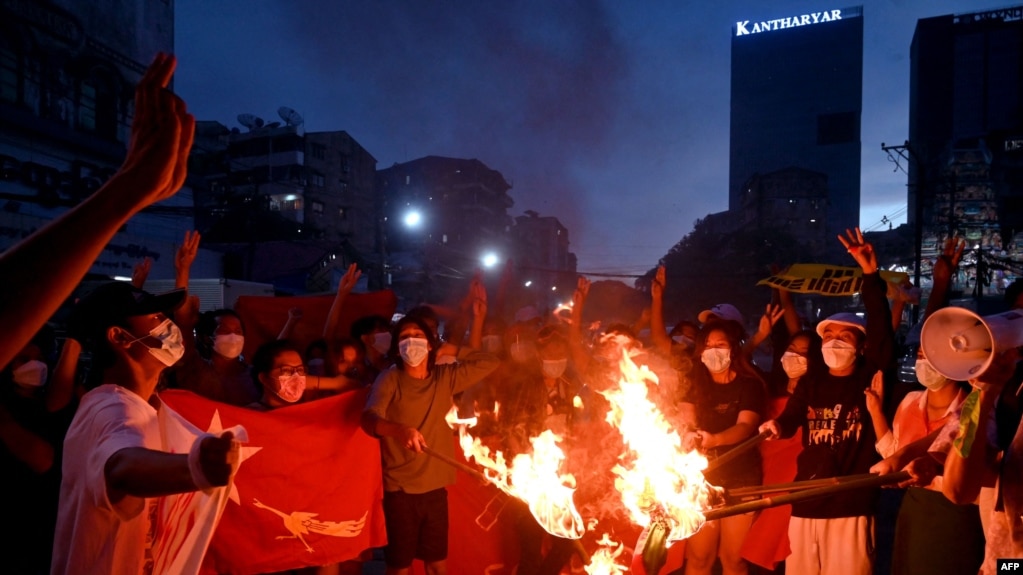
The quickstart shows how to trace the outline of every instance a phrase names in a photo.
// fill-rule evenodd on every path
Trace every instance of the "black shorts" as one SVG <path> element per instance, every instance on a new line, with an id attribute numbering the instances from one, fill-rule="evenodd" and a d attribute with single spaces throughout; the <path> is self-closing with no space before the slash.
<path id="1" fill-rule="evenodd" d="M 385 549 L 385 560 L 388 567 L 398 569 L 410 567 L 414 559 L 420 559 L 426 562 L 434 562 L 446 559 L 448 551 L 448 510 L 446 489 L 442 488 L 421 494 L 410 494 L 400 491 L 389 491 L 384 493 L 383 505 L 388 543 Z"/>

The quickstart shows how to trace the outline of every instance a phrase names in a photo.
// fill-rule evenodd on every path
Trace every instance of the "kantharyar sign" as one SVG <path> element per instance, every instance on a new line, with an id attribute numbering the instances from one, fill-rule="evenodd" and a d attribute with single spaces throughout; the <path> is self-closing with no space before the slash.
<path id="1" fill-rule="evenodd" d="M 735 36 L 745 36 L 764 32 L 781 30 L 818 24 L 862 16 L 862 7 L 836 9 L 813 12 L 769 20 L 761 20 L 757 21 L 743 20 L 737 21 L 735 27 Z"/>
<path id="2" fill-rule="evenodd" d="M 829 296 L 850 296 L 860 292 L 862 284 L 862 270 L 857 267 L 847 267 L 822 264 L 793 264 L 783 271 L 759 281 L 756 285 L 763 285 L 795 293 L 818 294 Z M 908 273 L 881 270 L 881 277 L 886 281 L 889 299 L 896 297 L 898 290 L 897 286 L 908 280 Z"/>

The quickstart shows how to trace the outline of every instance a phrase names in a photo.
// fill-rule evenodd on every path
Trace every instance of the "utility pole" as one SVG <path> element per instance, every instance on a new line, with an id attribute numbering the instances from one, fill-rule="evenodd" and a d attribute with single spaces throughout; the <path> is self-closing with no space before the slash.
<path id="1" fill-rule="evenodd" d="M 908 140 L 901 145 L 886 146 L 885 142 L 881 142 L 881 149 L 888 154 L 890 159 L 896 164 L 896 170 L 902 169 L 908 175 L 908 170 L 902 168 L 898 160 L 892 156 L 893 151 L 901 159 L 916 166 L 915 174 L 917 179 L 915 183 L 914 228 L 914 248 L 915 252 L 914 273 L 914 286 L 919 288 L 921 284 L 923 221 L 923 197 L 927 190 L 927 177 L 926 168 Z M 920 303 L 913 307 L 913 324 L 918 323 L 920 314 Z"/>

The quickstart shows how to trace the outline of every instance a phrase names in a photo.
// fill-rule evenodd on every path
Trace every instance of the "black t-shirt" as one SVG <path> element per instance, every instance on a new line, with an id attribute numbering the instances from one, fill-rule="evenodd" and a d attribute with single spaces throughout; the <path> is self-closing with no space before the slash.
<path id="1" fill-rule="evenodd" d="M 683 393 L 682 402 L 694 404 L 696 412 L 698 428 L 713 433 L 718 433 L 736 425 L 740 411 L 752 411 L 763 417 L 766 404 L 766 392 L 763 382 L 756 377 L 739 375 L 733 381 L 723 384 L 714 382 L 708 377 L 696 377 L 689 388 Z M 706 474 L 706 479 L 713 484 L 728 487 L 760 484 L 761 464 L 759 450 L 750 449 L 733 460 Z M 710 460 L 730 450 L 735 444 L 707 448 L 706 453 Z"/>

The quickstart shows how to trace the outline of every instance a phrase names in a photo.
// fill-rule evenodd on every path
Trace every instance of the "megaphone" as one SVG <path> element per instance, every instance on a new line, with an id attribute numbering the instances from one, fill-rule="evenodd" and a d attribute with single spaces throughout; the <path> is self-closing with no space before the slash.
<path id="1" fill-rule="evenodd" d="M 920 344 L 928 361 L 939 373 L 954 381 L 965 381 L 977 377 L 986 371 L 998 353 L 1023 344 L 1023 314 L 1018 309 L 983 317 L 967 309 L 959 307 L 946 307 L 935 312 L 926 319 L 920 332 Z"/>

